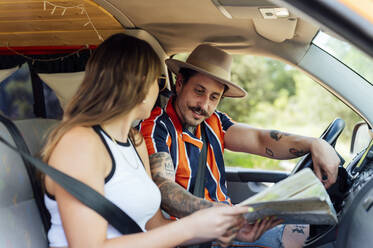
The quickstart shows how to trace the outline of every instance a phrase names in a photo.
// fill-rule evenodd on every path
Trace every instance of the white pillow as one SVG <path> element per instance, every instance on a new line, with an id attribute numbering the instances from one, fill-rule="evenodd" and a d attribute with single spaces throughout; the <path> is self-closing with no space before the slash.
<path id="1" fill-rule="evenodd" d="M 44 74 L 38 73 L 39 77 L 54 91 L 60 102 L 62 108 L 64 109 L 66 105 L 70 100 L 73 96 L 81 84 L 84 77 L 84 70 L 83 72 L 67 73 Z"/>

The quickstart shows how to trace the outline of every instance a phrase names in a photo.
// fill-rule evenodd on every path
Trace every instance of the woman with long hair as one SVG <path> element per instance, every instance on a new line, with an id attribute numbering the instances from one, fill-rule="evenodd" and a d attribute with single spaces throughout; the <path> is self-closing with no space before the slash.
<path id="1" fill-rule="evenodd" d="M 126 235 L 122 235 L 97 213 L 80 202 L 47 176 L 44 180 L 45 188 L 45 203 L 51 215 L 51 227 L 48 233 L 48 237 L 51 247 L 171 247 L 179 245 L 206 241 L 219 238 L 229 230 L 235 229 L 242 224 L 238 216 L 248 210 L 244 207 L 221 207 L 202 210 L 176 221 L 164 219 L 159 209 L 161 200 L 160 191 L 151 179 L 147 151 L 141 135 L 132 128 L 133 121 L 148 118 L 159 92 L 157 80 L 161 73 L 161 64 L 159 58 L 151 47 L 144 41 L 122 34 L 117 34 L 110 37 L 99 46 L 88 61 L 83 82 L 67 107 L 62 121 L 50 134 L 43 152 L 43 159 L 52 166 L 88 185 L 106 197 L 118 206 L 138 224 L 144 232 Z"/>

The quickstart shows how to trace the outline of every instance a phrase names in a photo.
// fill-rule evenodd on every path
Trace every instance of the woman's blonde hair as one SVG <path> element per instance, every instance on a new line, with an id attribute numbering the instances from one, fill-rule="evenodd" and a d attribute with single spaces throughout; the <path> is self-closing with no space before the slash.
<path id="1" fill-rule="evenodd" d="M 77 91 L 67 106 L 63 119 L 59 125 L 49 134 L 46 144 L 42 152 L 43 161 L 48 161 L 52 152 L 63 135 L 72 128 L 76 126 L 83 126 L 88 127 L 101 124 L 118 116 L 130 112 L 133 108 L 144 100 L 152 83 L 161 75 L 161 63 L 159 58 L 149 44 L 142 40 L 120 33 L 113 35 L 107 39 L 97 48 L 89 59 L 85 71 L 85 75 L 82 83 Z M 130 137 L 137 145 L 143 141 L 135 141 L 135 130 L 131 128 Z"/>

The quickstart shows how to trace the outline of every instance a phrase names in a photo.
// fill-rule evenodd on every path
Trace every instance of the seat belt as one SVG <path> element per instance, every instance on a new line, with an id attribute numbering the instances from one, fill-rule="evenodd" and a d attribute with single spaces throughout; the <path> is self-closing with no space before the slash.
<path id="1" fill-rule="evenodd" d="M 204 123 L 201 123 L 201 137 L 203 142 L 203 146 L 199 157 L 198 170 L 197 172 L 195 185 L 193 191 L 193 195 L 198 196 L 196 197 L 204 198 L 205 178 L 206 165 L 207 157 L 207 142 Z"/>
<path id="2" fill-rule="evenodd" d="M 203 146 L 199 157 L 198 169 L 196 177 L 196 180 L 193 191 L 193 195 L 198 196 L 196 197 L 204 198 L 205 180 L 205 176 L 207 157 L 207 148 L 208 144 L 207 137 L 205 131 L 205 125 L 203 121 L 200 126 L 201 130 L 201 137 L 203 142 Z M 208 243 L 203 243 L 201 244 L 188 246 L 188 248 L 210 248 L 211 246 L 211 242 L 206 242 Z M 208 225 L 206 225 L 206 228 L 208 228 Z"/>
<path id="3" fill-rule="evenodd" d="M 35 71 L 33 68 L 32 63 L 31 65 L 30 61 L 28 65 L 30 69 L 31 82 L 32 86 L 33 98 L 34 103 L 33 106 L 33 110 L 36 117 L 42 118 L 46 118 L 47 112 L 46 113 L 46 108 L 44 92 L 42 81 L 39 76 Z"/>
<path id="4" fill-rule="evenodd" d="M 27 153 L 18 149 L 7 142 L 4 138 L 0 136 L 0 141 L 14 151 L 21 155 L 21 157 L 39 170 L 47 175 L 66 190 L 69 193 L 84 204 L 98 213 L 111 225 L 123 234 L 128 234 L 142 232 L 142 230 L 135 221 L 132 220 L 126 213 L 105 197 L 89 186 L 52 167 Z M 16 126 L 14 126 L 15 130 L 19 131 Z"/>
<path id="5" fill-rule="evenodd" d="M 25 166 L 31 185 L 32 191 L 34 195 L 36 202 L 43 224 L 45 232 L 47 233 L 50 227 L 50 215 L 46 213 L 48 213 L 43 201 L 43 196 L 41 193 L 41 185 L 36 179 L 36 169 L 28 161 L 21 157 Z M 31 154 L 24 140 L 16 126 L 12 121 L 0 114 L 0 121 L 5 127 L 8 131 L 18 149 L 28 154 Z"/>

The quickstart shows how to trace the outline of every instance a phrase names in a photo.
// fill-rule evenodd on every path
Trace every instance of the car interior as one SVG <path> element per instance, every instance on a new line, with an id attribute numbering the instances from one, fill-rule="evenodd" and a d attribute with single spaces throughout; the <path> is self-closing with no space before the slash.
<path id="1" fill-rule="evenodd" d="M 373 113 L 371 97 L 373 93 L 373 84 L 312 42 L 320 31 L 348 42 L 351 37 L 344 37 L 340 29 L 334 29 L 325 22 L 321 23 L 306 11 L 290 1 L 244 0 L 150 0 L 146 1 L 130 0 L 67 0 L 61 1 L 45 0 L 0 1 L 0 106 L 11 102 L 21 108 L 27 103 L 32 110 L 32 117 L 15 118 L 0 107 L 0 136 L 18 149 L 38 158 L 48 131 L 61 120 L 63 109 L 78 87 L 84 76 L 84 67 L 90 54 L 106 38 L 115 33 L 122 32 L 147 41 L 154 49 L 162 61 L 177 54 L 188 53 L 201 43 L 211 44 L 233 54 L 248 54 L 273 58 L 295 67 L 309 76 L 359 115 L 363 121 L 355 127 L 351 141 L 357 154 L 345 167 L 341 167 L 336 185 L 328 191 L 338 212 L 339 224 L 335 226 L 313 226 L 305 247 L 353 247 L 359 236 L 361 247 L 368 247 L 373 238 L 368 233 L 373 214 L 370 210 L 373 205 L 372 183 L 373 167 L 372 133 Z M 35 168 L 17 153 L 0 142 L 0 246 L 9 247 L 47 247 L 48 215 L 42 203 L 41 185 Z M 227 184 L 232 203 L 238 203 L 266 187 L 263 183 L 275 183 L 306 167 L 312 167 L 312 158 L 307 154 L 291 172 L 280 171 L 227 168 Z M 7 95 L 7 90 L 18 85 L 4 83 L 12 74 L 21 68 L 25 62 L 30 69 L 31 85 L 28 90 L 33 97 L 31 102 L 24 97 L 25 102 Z M 345 125 L 343 119 L 337 117 L 320 136 L 334 146 Z M 175 81 L 163 62 L 163 74 L 166 78 L 167 92 L 160 93 L 159 104 L 165 104 Z M 366 25 L 372 30 L 373 23 L 368 20 Z M 58 106 L 50 104 L 52 96 Z M 341 8 L 330 3 L 329 8 Z M 350 233 L 358 233 L 353 239 Z M 58 111 L 50 115 L 49 111 Z M 366 227 L 363 232 L 360 227 Z"/>

